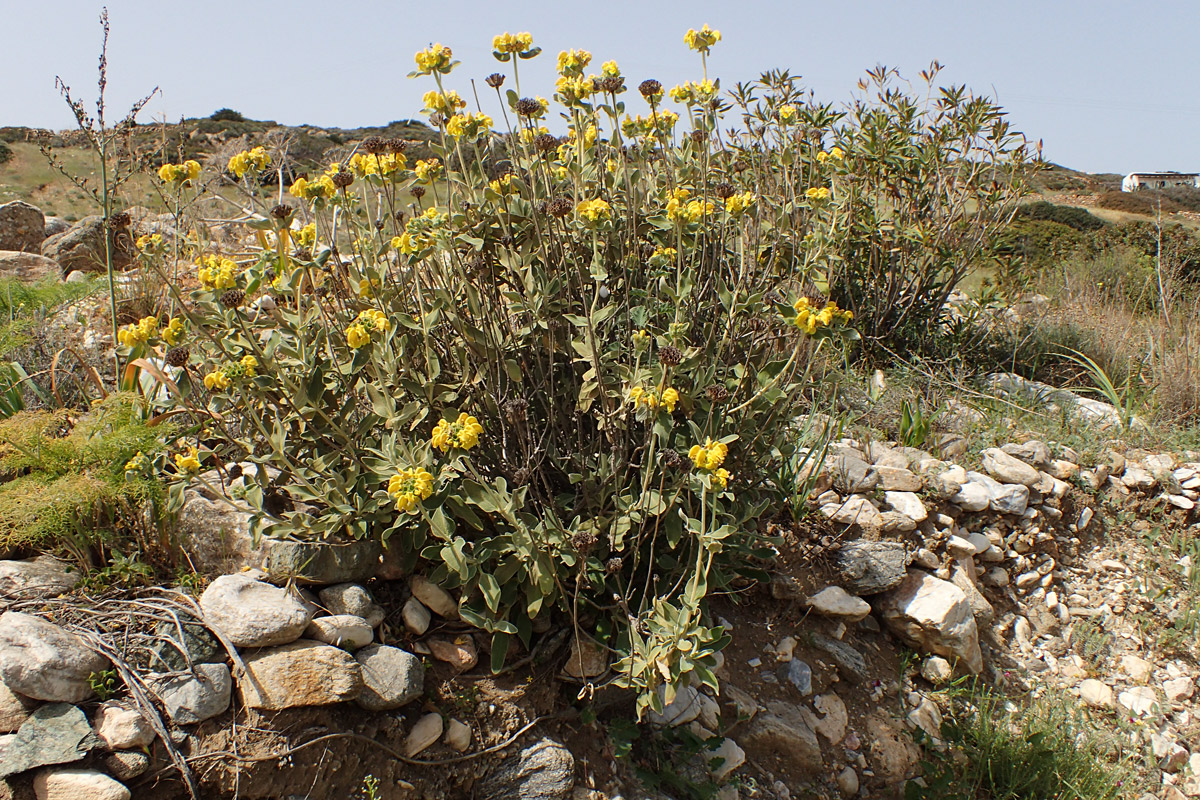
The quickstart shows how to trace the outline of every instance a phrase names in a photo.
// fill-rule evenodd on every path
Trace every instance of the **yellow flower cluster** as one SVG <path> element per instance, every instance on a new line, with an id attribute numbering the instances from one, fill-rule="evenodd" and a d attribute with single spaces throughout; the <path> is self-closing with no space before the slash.
<path id="1" fill-rule="evenodd" d="M 812 335 L 822 328 L 850 323 L 854 314 L 848 310 L 841 310 L 835 302 L 830 301 L 818 311 L 807 297 L 801 297 L 793 304 L 796 314 L 792 322 L 795 326 L 808 335 Z"/>
<path id="2" fill-rule="evenodd" d="M 549 129 L 543 125 L 535 127 L 523 128 L 520 132 L 521 141 L 526 144 L 530 144 L 540 135 L 549 133 Z"/>
<path id="3" fill-rule="evenodd" d="M 289 189 L 289 193 L 295 197 L 302 200 L 332 199 L 336 195 L 337 189 L 330 174 L 325 174 L 311 181 L 304 177 L 298 178 Z"/>
<path id="4" fill-rule="evenodd" d="M 258 366 L 258 362 L 255 356 L 251 355 L 245 355 L 238 363 L 241 368 L 242 376 L 249 378 L 255 377 Z"/>
<path id="5" fill-rule="evenodd" d="M 675 265 L 679 251 L 672 247 L 658 247 L 653 252 L 648 260 L 648 264 L 653 267 L 661 269 Z"/>
<path id="6" fill-rule="evenodd" d="M 656 134 L 666 137 L 671 134 L 679 118 L 677 113 L 667 110 L 659 110 L 649 116 L 645 117 L 638 115 L 634 117 L 626 116 L 622 123 L 622 130 L 625 135 L 630 137 L 645 136 Z"/>
<path id="7" fill-rule="evenodd" d="M 439 213 L 435 208 L 431 207 L 426 209 L 424 213 L 409 220 L 404 233 L 391 239 L 391 247 L 409 256 L 417 253 L 433 244 L 435 230 L 445 224 L 448 219 L 447 215 Z"/>
<path id="8" fill-rule="evenodd" d="M 185 325 L 182 317 L 174 317 L 162 331 L 161 335 L 164 341 L 170 346 L 174 346 L 183 338 L 185 331 Z"/>
<path id="9" fill-rule="evenodd" d="M 494 37 L 493 44 L 494 52 L 502 54 L 523 54 L 531 50 L 533 46 L 532 35 L 528 31 L 515 34 L 505 33 Z"/>
<path id="10" fill-rule="evenodd" d="M 436 72 L 447 75 L 453 67 L 451 48 L 443 46 L 439 43 L 417 52 L 414 56 L 418 74 L 427 75 Z"/>
<path id="11" fill-rule="evenodd" d="M 174 459 L 177 468 L 181 473 L 192 474 L 199 472 L 201 465 L 199 459 L 199 452 L 197 447 L 194 446 L 189 448 L 186 454 L 181 453 L 175 454 Z"/>
<path id="12" fill-rule="evenodd" d="M 165 183 L 170 183 L 181 185 L 188 181 L 194 181 L 199 177 L 201 170 L 200 164 L 193 160 L 188 160 L 180 164 L 165 164 L 158 171 L 159 178 Z"/>
<path id="13" fill-rule="evenodd" d="M 311 247 L 316 241 L 316 227 L 315 223 L 309 223 L 290 235 L 297 246 L 304 247 Z"/>
<path id="14" fill-rule="evenodd" d="M 728 213 L 735 216 L 739 216 L 755 204 L 756 200 L 756 196 L 750 190 L 740 194 L 735 194 L 727 198 L 725 202 L 725 208 Z"/>
<path id="15" fill-rule="evenodd" d="M 456 138 L 478 139 L 491 131 L 493 121 L 491 117 L 481 112 L 470 112 L 463 114 L 456 114 L 446 122 L 446 132 Z"/>
<path id="16" fill-rule="evenodd" d="M 399 471 L 389 479 L 387 491 L 389 496 L 396 500 L 396 509 L 403 513 L 411 512 L 422 501 L 426 499 L 432 494 L 433 486 L 433 476 L 422 467 L 409 467 Z"/>
<path id="17" fill-rule="evenodd" d="M 794 105 L 788 104 L 783 104 L 778 110 L 779 120 L 786 124 L 793 122 L 796 119 L 797 111 Z"/>
<path id="18" fill-rule="evenodd" d="M 497 179 L 490 182 L 489 187 L 496 193 L 503 196 L 515 193 L 517 188 L 512 185 L 513 173 L 506 173 Z"/>
<path id="19" fill-rule="evenodd" d="M 844 159 L 845 151 L 841 148 L 836 146 L 828 151 L 821 151 L 817 156 L 818 161 L 823 163 L 824 162 L 831 159 L 836 161 L 840 161 Z"/>
<path id="20" fill-rule="evenodd" d="M 704 200 L 698 199 L 688 200 L 691 196 L 691 190 L 686 187 L 681 187 L 673 192 L 667 204 L 667 216 L 673 221 L 682 221 L 686 223 L 697 223 L 705 216 L 715 212 L 717 206 L 710 200 Z"/>
<path id="21" fill-rule="evenodd" d="M 721 33 L 717 30 L 712 29 L 706 23 L 701 30 L 689 29 L 685 35 L 684 40 L 688 47 L 696 52 L 707 53 L 711 47 L 721 40 Z"/>
<path id="22" fill-rule="evenodd" d="M 197 260 L 198 269 L 197 276 L 205 288 L 222 290 L 236 287 L 236 263 L 230 259 L 215 255 L 207 255 Z"/>
<path id="23" fill-rule="evenodd" d="M 815 187 L 807 189 L 804 196 L 811 201 L 828 201 L 831 197 L 831 193 L 828 187 Z"/>
<path id="24" fill-rule="evenodd" d="M 448 116 L 456 113 L 458 109 L 466 108 L 466 101 L 454 90 L 443 91 L 432 90 L 425 93 L 423 97 L 424 106 L 427 111 L 440 113 Z"/>
<path id="25" fill-rule="evenodd" d="M 142 451 L 138 451 L 127 463 L 124 468 L 126 472 L 141 472 L 145 470 L 149 463 L 149 461 Z"/>
<path id="26" fill-rule="evenodd" d="M 390 322 L 382 311 L 375 309 L 361 311 L 354 323 L 347 327 L 345 333 L 349 347 L 353 349 L 357 349 L 371 342 L 371 332 L 386 332 L 390 327 Z"/>
<path id="27" fill-rule="evenodd" d="M 400 153 L 374 154 L 359 154 L 354 155 L 350 160 L 350 166 L 353 172 L 359 177 L 366 177 L 378 175 L 389 176 L 404 168 L 407 163 L 406 157 Z"/>
<path id="28" fill-rule="evenodd" d="M 705 104 L 713 100 L 716 96 L 719 88 L 717 83 L 708 78 L 698 82 L 687 82 L 677 85 L 671 89 L 669 93 L 672 99 L 678 102 L 689 104 Z"/>
<path id="29" fill-rule="evenodd" d="M 556 92 L 562 102 L 569 107 L 582 103 L 596 93 L 596 82 L 594 76 L 583 77 L 585 76 L 564 75 L 556 80 Z"/>
<path id="30" fill-rule="evenodd" d="M 659 407 L 664 407 L 669 413 L 673 413 L 680 396 L 675 388 L 669 387 L 659 393 L 652 389 L 648 390 L 641 387 L 634 387 L 629 390 L 629 399 L 635 409 L 644 407 L 653 411 Z"/>
<path id="31" fill-rule="evenodd" d="M 641 350 L 648 348 L 649 344 L 653 337 L 644 329 L 641 329 L 632 333 L 631 338 L 632 342 L 636 349 Z"/>
<path id="32" fill-rule="evenodd" d="M 620 77 L 620 70 L 616 60 L 610 60 L 603 63 L 601 69 L 602 75 L 605 77 Z"/>
<path id="33" fill-rule="evenodd" d="M 414 172 L 419 183 L 428 184 L 442 173 L 442 165 L 439 159 L 435 158 L 425 160 L 418 160 L 414 166 Z"/>
<path id="34" fill-rule="evenodd" d="M 475 446 L 479 443 L 479 437 L 485 430 L 475 417 L 462 412 L 454 423 L 443 419 L 438 422 L 431 435 L 431 445 L 445 453 L 454 448 L 468 450 Z"/>
<path id="35" fill-rule="evenodd" d="M 162 235 L 157 233 L 153 234 L 147 234 L 139 237 L 135 243 L 138 250 L 143 251 L 155 251 L 161 248 L 164 241 Z"/>
<path id="36" fill-rule="evenodd" d="M 270 164 L 271 160 L 269 153 L 261 146 L 257 146 L 248 151 L 243 151 L 230 158 L 227 169 L 240 179 L 249 171 L 260 172 Z"/>
<path id="37" fill-rule="evenodd" d="M 157 317 L 146 316 L 137 323 L 127 325 L 118 332 L 118 339 L 121 345 L 132 347 L 141 344 L 158 335 L 158 321 Z"/>
<path id="38" fill-rule="evenodd" d="M 589 65 L 592 59 L 591 53 L 585 50 L 572 50 L 560 51 L 557 58 L 557 72 L 564 76 L 580 76 L 585 68 Z"/>
<path id="39" fill-rule="evenodd" d="M 582 201 L 577 205 L 576 210 L 580 217 L 592 225 L 596 225 L 603 221 L 611 218 L 611 206 L 605 201 L 596 197 L 596 199 Z"/>
<path id="40" fill-rule="evenodd" d="M 214 369 L 204 376 L 203 382 L 206 388 L 210 391 L 223 391 L 229 388 L 231 384 L 231 380 L 224 370 Z"/>
<path id="41" fill-rule="evenodd" d="M 723 464 L 728 452 L 728 446 L 724 443 L 707 438 L 703 445 L 695 445 L 690 449 L 689 454 L 697 469 L 710 471 L 718 468 Z"/>

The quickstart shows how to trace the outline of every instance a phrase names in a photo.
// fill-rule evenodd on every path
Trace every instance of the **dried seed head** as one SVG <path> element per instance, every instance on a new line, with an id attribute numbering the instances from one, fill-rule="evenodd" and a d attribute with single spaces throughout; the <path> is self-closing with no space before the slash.
<path id="1" fill-rule="evenodd" d="M 614 557 L 605 562 L 606 571 L 610 574 L 614 574 L 621 571 L 623 564 L 623 559 L 618 557 Z"/>
<path id="2" fill-rule="evenodd" d="M 505 81 L 505 76 L 502 74 L 494 73 L 487 76 L 485 80 L 488 86 L 494 89 L 497 89 L 501 87 Z"/>
<path id="3" fill-rule="evenodd" d="M 690 132 L 689 136 L 692 142 L 696 144 L 703 144 L 707 138 L 707 132 L 698 129 Z"/>
<path id="4" fill-rule="evenodd" d="M 166 364 L 173 367 L 180 368 L 186 365 L 190 357 L 190 349 L 186 346 L 179 346 L 168 349 L 165 359 Z"/>
<path id="5" fill-rule="evenodd" d="M 332 177 L 332 181 L 335 186 L 343 189 L 351 185 L 354 181 L 354 177 L 352 173 L 343 169 L 335 173 Z"/>
<path id="6" fill-rule="evenodd" d="M 522 486 L 528 483 L 531 473 L 530 469 L 522 467 L 516 470 L 512 475 L 514 486 Z"/>
<path id="7" fill-rule="evenodd" d="M 230 309 L 239 307 L 242 303 L 245 297 L 245 292 L 239 289 L 231 289 L 222 293 L 219 298 L 220 303 L 225 307 Z"/>
<path id="8" fill-rule="evenodd" d="M 600 79 L 597 83 L 598 88 L 603 92 L 615 94 L 624 90 L 624 78 L 620 76 L 609 76 Z"/>
<path id="9" fill-rule="evenodd" d="M 439 112 L 433 112 L 430 116 L 429 120 L 432 127 L 437 128 L 441 127 L 446 121 L 446 117 Z"/>
<path id="10" fill-rule="evenodd" d="M 685 461 L 675 449 L 665 449 L 662 454 L 662 459 L 665 466 L 672 469 L 679 468 Z"/>
<path id="11" fill-rule="evenodd" d="M 397 138 L 390 138 L 385 141 L 385 149 L 387 153 L 394 154 L 400 154 L 404 153 L 408 145 L 407 141 Z"/>
<path id="12" fill-rule="evenodd" d="M 574 534 L 571 539 L 571 543 L 574 549 L 581 554 L 586 555 L 594 547 L 597 542 L 597 538 L 594 532 L 588 531 L 581 531 Z"/>
<path id="13" fill-rule="evenodd" d="M 727 199 L 735 194 L 735 189 L 729 182 L 721 182 L 716 185 L 713 191 L 715 195 L 722 200 L 726 200 Z"/>
<path id="14" fill-rule="evenodd" d="M 380 136 L 370 136 L 363 140 L 361 147 L 367 154 L 377 155 L 386 152 L 386 140 Z"/>
<path id="15" fill-rule="evenodd" d="M 729 391 L 723 384 L 711 384 L 706 391 L 710 400 L 715 403 L 722 403 L 729 399 Z"/>
<path id="16" fill-rule="evenodd" d="M 271 209 L 271 216 L 278 220 L 289 220 L 293 213 L 293 208 L 287 204 L 278 204 Z"/>
<path id="17" fill-rule="evenodd" d="M 383 231 L 386 223 L 381 218 L 374 223 L 375 230 L 379 231 Z"/>
<path id="18" fill-rule="evenodd" d="M 658 352 L 658 359 L 661 364 L 668 366 L 674 366 L 680 363 L 682 356 L 680 350 L 673 346 L 667 345 L 660 348 Z"/>
<path id="19" fill-rule="evenodd" d="M 308 248 L 297 248 L 294 253 L 294 258 L 299 261 L 312 261 L 312 251 Z"/>
<path id="20" fill-rule="evenodd" d="M 534 146 L 537 152 L 542 153 L 550 152 L 556 150 L 559 144 L 558 138 L 548 133 L 538 135 L 534 140 Z"/>
<path id="21" fill-rule="evenodd" d="M 507 401 L 503 404 L 502 409 L 509 423 L 516 425 L 526 420 L 528 408 L 528 402 L 522 398 L 515 398 Z"/>
<path id="22" fill-rule="evenodd" d="M 562 196 L 558 196 L 551 200 L 547 205 L 546 210 L 549 215 L 558 218 L 567 217 L 573 210 L 573 203 L 569 198 Z"/>
<path id="23" fill-rule="evenodd" d="M 126 228 L 131 224 L 132 220 L 130 214 L 123 212 L 118 212 L 113 214 L 109 217 L 108 224 L 109 228 L 114 230 Z"/>
<path id="24" fill-rule="evenodd" d="M 644 81 L 639 85 L 638 90 L 647 100 L 662 94 L 662 85 L 658 80 L 649 79 Z"/>
<path id="25" fill-rule="evenodd" d="M 531 98 L 522 98 L 516 102 L 516 111 L 520 116 L 529 117 L 539 115 L 544 112 L 541 104 L 538 100 Z"/>

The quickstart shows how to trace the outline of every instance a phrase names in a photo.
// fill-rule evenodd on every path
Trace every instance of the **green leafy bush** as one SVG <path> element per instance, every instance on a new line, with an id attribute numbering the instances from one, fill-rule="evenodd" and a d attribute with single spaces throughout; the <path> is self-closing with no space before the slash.
<path id="1" fill-rule="evenodd" d="M 1065 225 L 1078 231 L 1090 231 L 1098 229 L 1109 223 L 1093 215 L 1085 209 L 1071 206 L 1058 205 L 1045 201 L 1038 201 L 1019 207 L 1018 217 L 1033 220 L 1046 220 Z"/>

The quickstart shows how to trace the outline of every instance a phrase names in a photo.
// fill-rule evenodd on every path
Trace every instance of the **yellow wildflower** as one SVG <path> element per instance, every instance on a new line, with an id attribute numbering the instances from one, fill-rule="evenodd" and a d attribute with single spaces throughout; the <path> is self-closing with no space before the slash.
<path id="1" fill-rule="evenodd" d="M 139 322 L 125 326 L 118 333 L 118 340 L 121 345 L 132 347 L 146 342 L 158 334 L 158 317 L 143 317 Z"/>
<path id="2" fill-rule="evenodd" d="M 662 392 L 660 399 L 663 406 L 667 409 L 668 413 L 673 413 L 676 405 L 679 399 L 679 393 L 674 387 L 669 387 Z"/>
<path id="3" fill-rule="evenodd" d="M 227 374 L 222 370 L 217 369 L 210 372 L 204 377 L 204 384 L 206 388 L 211 391 L 223 391 L 229 388 L 231 381 Z"/>
<path id="4" fill-rule="evenodd" d="M 189 448 L 188 454 L 179 453 L 175 454 L 174 458 L 176 466 L 181 473 L 193 474 L 199 472 L 201 465 L 199 459 L 199 452 L 197 447 L 194 446 Z"/>
<path id="5" fill-rule="evenodd" d="M 727 470 L 723 468 L 719 468 L 711 473 L 711 480 L 713 484 L 719 488 L 726 488 L 729 481 L 732 477 L 731 473 Z"/>
<path id="6" fill-rule="evenodd" d="M 424 93 L 423 100 L 426 110 L 441 113 L 448 116 L 453 114 L 459 109 L 466 107 L 466 102 L 454 89 L 443 92 L 432 90 Z"/>
<path id="7" fill-rule="evenodd" d="M 643 349 L 647 348 L 652 337 L 645 329 L 641 329 L 632 333 L 631 338 L 632 342 L 637 349 Z"/>
<path id="8" fill-rule="evenodd" d="M 158 171 L 159 178 L 165 183 L 172 183 L 181 186 L 187 182 L 194 181 L 199 177 L 201 170 L 200 164 L 192 159 L 179 164 L 165 164 Z"/>
<path id="9" fill-rule="evenodd" d="M 154 233 L 141 236 L 136 240 L 136 246 L 140 251 L 155 250 L 162 246 L 163 242 L 163 238 L 161 234 Z"/>
<path id="10" fill-rule="evenodd" d="M 595 79 L 591 77 L 563 75 L 556 82 L 556 92 L 563 103 L 569 106 L 578 105 L 596 93 Z"/>
<path id="11" fill-rule="evenodd" d="M 170 346 L 176 345 L 183 337 L 185 330 L 184 320 L 180 317 L 174 317 L 162 331 L 161 334 L 164 341 Z"/>
<path id="12" fill-rule="evenodd" d="M 270 156 L 263 146 L 258 146 L 248 151 L 242 151 L 232 157 L 228 163 L 228 170 L 240 179 L 249 171 L 259 172 L 265 169 L 271 161 Z"/>
<path id="13" fill-rule="evenodd" d="M 125 471 L 140 472 L 144 470 L 148 463 L 148 460 L 142 451 L 138 451 L 135 456 L 130 459 L 125 466 Z"/>
<path id="14" fill-rule="evenodd" d="M 620 77 L 620 70 L 616 60 L 610 60 L 603 63 L 601 70 L 604 77 Z"/>
<path id="15" fill-rule="evenodd" d="M 736 216 L 741 214 L 756 203 L 756 197 L 751 191 L 747 191 L 741 194 L 735 194 L 726 199 L 725 204 L 726 211 L 732 215 Z"/>
<path id="16" fill-rule="evenodd" d="M 481 112 L 470 112 L 463 114 L 455 114 L 446 123 L 446 132 L 456 138 L 476 139 L 489 133 L 493 124 L 492 118 Z"/>
<path id="17" fill-rule="evenodd" d="M 493 49 L 495 53 L 507 55 L 528 53 L 533 47 L 532 34 L 527 32 L 512 34 L 506 32 L 493 38 Z M 509 60 L 505 58 L 501 60 Z"/>
<path id="18" fill-rule="evenodd" d="M 806 190 L 805 195 L 808 200 L 824 201 L 830 199 L 831 195 L 830 190 L 826 187 L 814 187 Z"/>
<path id="19" fill-rule="evenodd" d="M 451 48 L 443 46 L 438 43 L 416 53 L 414 59 L 418 69 L 417 74 L 427 75 L 436 72 L 443 74 L 447 74 L 453 69 L 452 52 Z"/>
<path id="20" fill-rule="evenodd" d="M 441 162 L 435 157 L 430 159 L 417 161 L 414 167 L 414 172 L 417 178 L 420 183 L 429 183 L 441 173 L 442 169 Z"/>
<path id="21" fill-rule="evenodd" d="M 688 47 L 696 52 L 707 53 L 711 47 L 721 40 L 721 33 L 717 30 L 710 29 L 709 25 L 705 24 L 701 30 L 689 29 L 685 35 L 684 40 Z"/>
<path id="22" fill-rule="evenodd" d="M 591 63 L 592 55 L 587 50 L 573 50 L 560 51 L 557 60 L 557 71 L 562 76 L 581 75 L 583 70 Z"/>
<path id="23" fill-rule="evenodd" d="M 496 193 L 503 196 L 514 193 L 517 189 L 512 186 L 513 173 L 506 173 L 497 179 L 490 182 L 489 187 Z"/>
<path id="24" fill-rule="evenodd" d="M 594 225 L 611 218 L 611 207 L 607 202 L 601 199 L 595 199 L 582 201 L 578 204 L 576 209 L 579 215 L 590 224 Z"/>
<path id="25" fill-rule="evenodd" d="M 422 467 L 408 467 L 401 470 L 389 479 L 387 491 L 389 496 L 395 498 L 397 510 L 403 513 L 411 512 L 422 501 L 431 496 L 433 488 L 433 476 Z"/>
<path id="26" fill-rule="evenodd" d="M 797 111 L 794 105 L 788 104 L 783 104 L 778 110 L 778 115 L 781 122 L 785 123 L 790 123 L 795 120 Z"/>
<path id="27" fill-rule="evenodd" d="M 258 365 L 257 359 L 252 355 L 246 355 L 239 362 L 243 372 L 243 376 L 249 378 L 255 376 Z"/>
<path id="28" fill-rule="evenodd" d="M 230 259 L 215 255 L 207 255 L 197 260 L 198 269 L 197 276 L 205 288 L 221 290 L 236 287 L 236 263 Z"/>
<path id="29" fill-rule="evenodd" d="M 479 441 L 479 437 L 485 430 L 475 417 L 462 412 L 454 423 L 443 419 L 438 422 L 431 435 L 431 445 L 445 453 L 451 449 L 456 448 L 468 450 L 477 445 Z"/>
<path id="30" fill-rule="evenodd" d="M 367 344 L 371 341 L 370 336 L 363 325 L 356 323 L 347 327 L 345 333 L 348 346 L 352 349 L 357 349 Z"/>
<path id="31" fill-rule="evenodd" d="M 707 438 L 704 445 L 695 445 L 689 450 L 689 455 L 698 469 L 707 470 L 715 470 L 723 464 L 728 452 L 728 447 L 723 443 Z"/>

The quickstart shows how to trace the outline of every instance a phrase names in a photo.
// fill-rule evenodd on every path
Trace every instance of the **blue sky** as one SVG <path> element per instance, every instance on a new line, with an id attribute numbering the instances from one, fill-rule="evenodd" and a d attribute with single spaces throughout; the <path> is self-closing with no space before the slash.
<path id="1" fill-rule="evenodd" d="M 760 1 L 633 2 L 373 0 L 267 2 L 260 0 L 110 0 L 110 100 L 116 116 L 156 84 L 161 90 L 140 120 L 202 116 L 227 106 L 254 118 L 351 128 L 417 116 L 429 79 L 409 80 L 413 52 L 435 40 L 451 46 L 462 63 L 448 83 L 469 98 L 471 77 L 484 97 L 483 76 L 504 69 L 489 54 L 495 33 L 530 31 L 546 52 L 523 70 L 523 93 L 551 94 L 555 53 L 569 47 L 589 49 L 599 61 L 616 58 L 632 85 L 650 76 L 670 85 L 699 76 L 699 60 L 681 42 L 684 31 L 708 22 L 725 36 L 711 56 L 710 70 L 728 86 L 771 68 L 788 68 L 827 102 L 846 103 L 865 69 L 883 63 L 913 78 L 935 58 L 946 66 L 942 78 L 996 97 L 1031 140 L 1043 139 L 1047 159 L 1096 173 L 1160 169 L 1200 170 L 1193 132 L 1200 123 L 1200 97 L 1192 87 L 1200 62 L 1195 37 L 1200 27 L 1200 3 L 1051 0 L 1002 2 L 931 0 L 845 0 L 839 3 Z M 67 128 L 72 121 L 53 84 L 59 74 L 85 99 L 93 96 L 101 3 L 75 0 L 35 3 L 2 0 L 7 34 L 0 50 L 0 124 Z"/>

